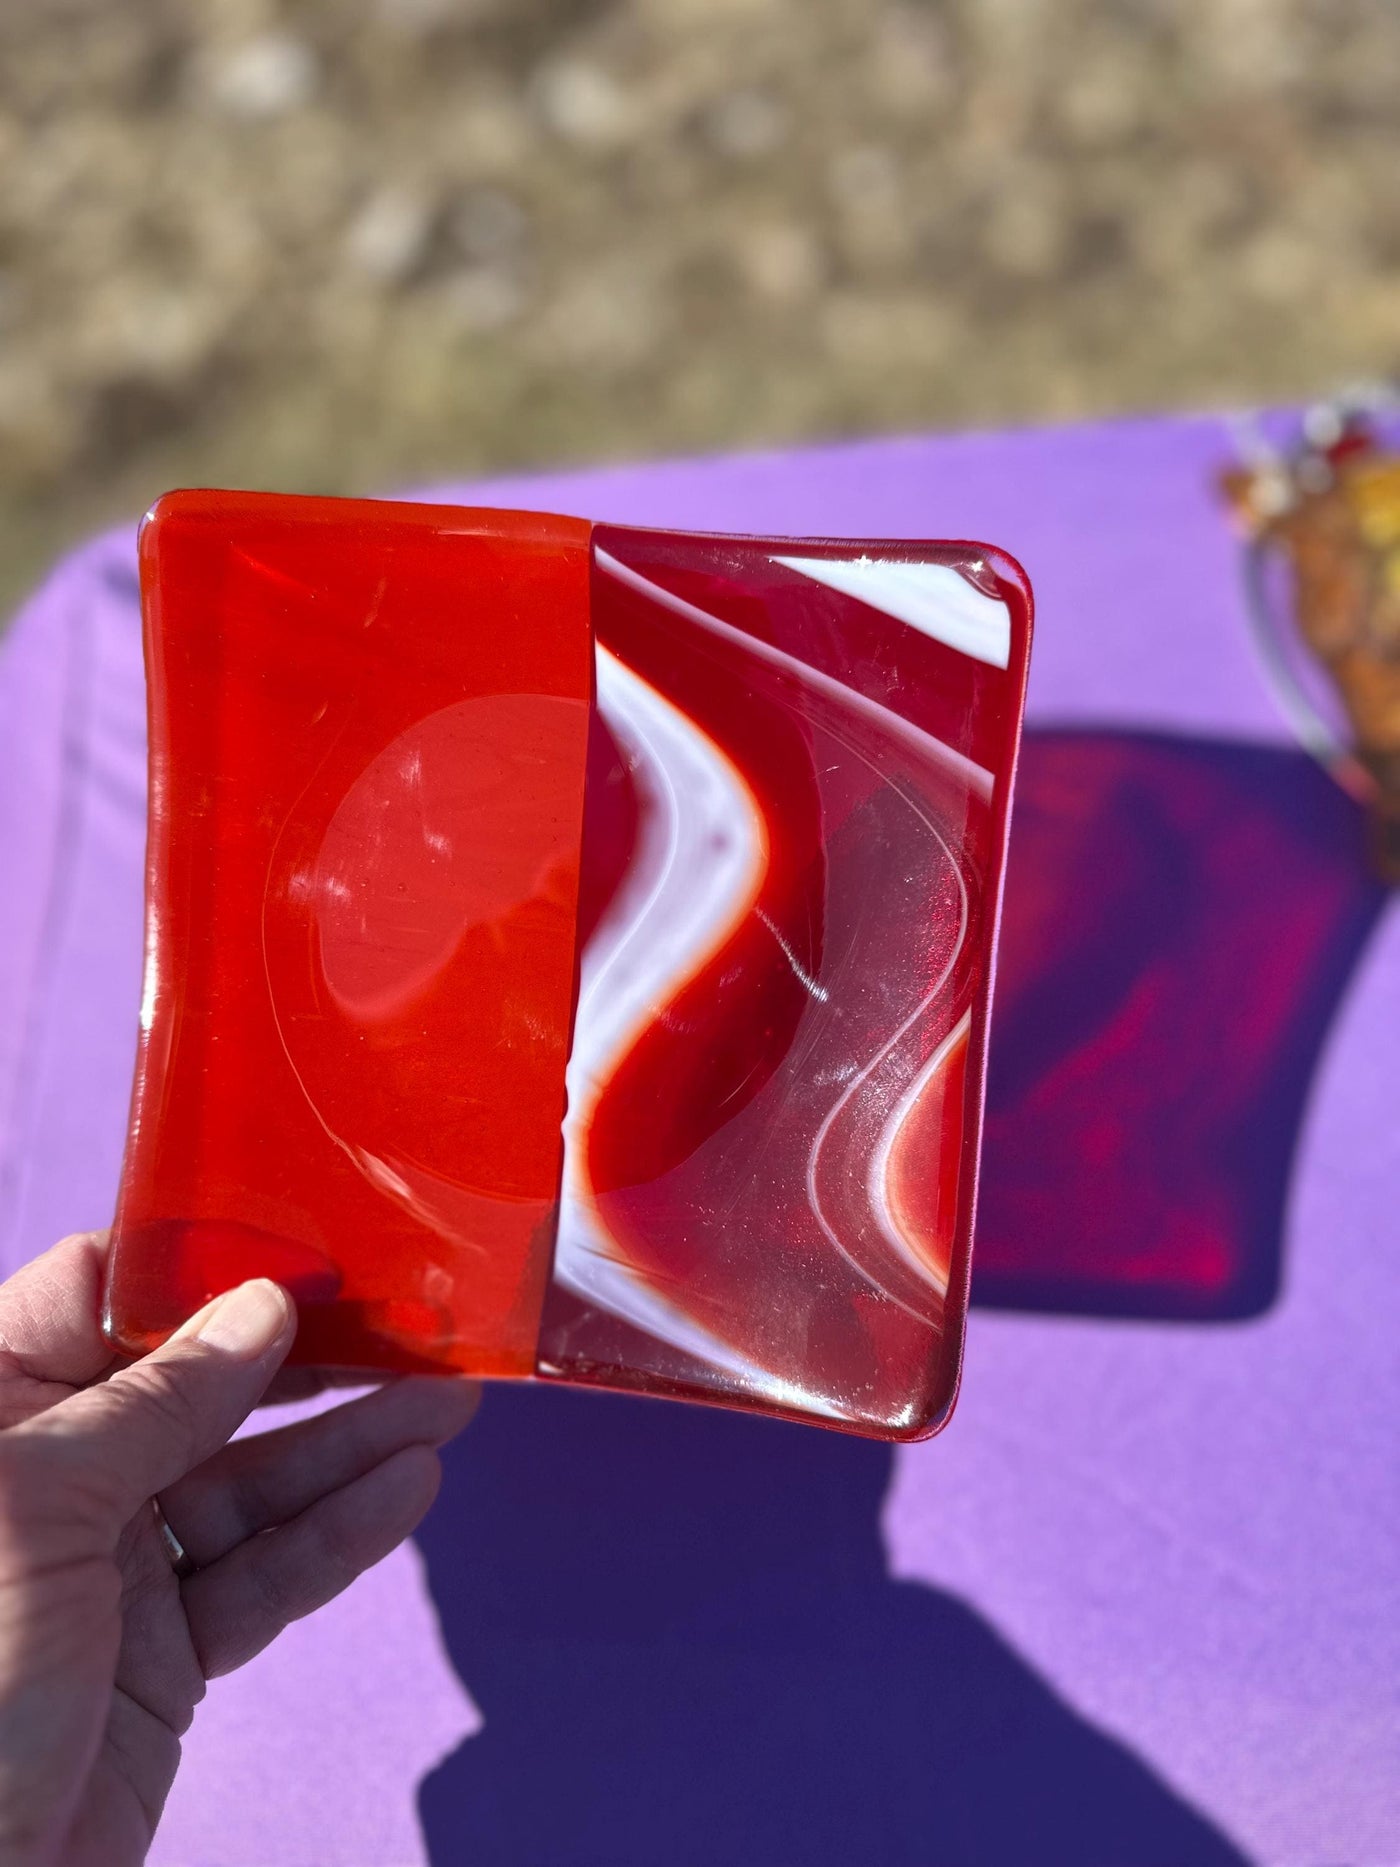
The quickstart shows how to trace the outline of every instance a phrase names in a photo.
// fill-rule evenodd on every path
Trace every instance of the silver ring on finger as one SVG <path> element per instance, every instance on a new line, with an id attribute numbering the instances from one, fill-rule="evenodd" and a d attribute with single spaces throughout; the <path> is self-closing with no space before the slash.
<path id="1" fill-rule="evenodd" d="M 150 1501 L 151 1507 L 164 1550 L 174 1573 L 179 1580 L 184 1580 L 196 1572 L 197 1565 L 171 1527 L 157 1499 L 153 1497 Z"/>

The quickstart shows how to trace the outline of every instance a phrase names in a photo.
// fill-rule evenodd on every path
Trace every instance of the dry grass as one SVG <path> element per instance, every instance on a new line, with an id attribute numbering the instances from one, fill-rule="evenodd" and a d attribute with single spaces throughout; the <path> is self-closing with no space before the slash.
<path id="1" fill-rule="evenodd" d="M 1400 367 L 1400 8 L 1352 0 L 288 0 L 4 0 L 0 20 L 0 587 L 12 595 L 62 542 L 100 519 L 137 510 L 168 483 L 197 481 L 356 491 L 427 474 L 885 428 L 1065 417 L 1121 408 L 1294 397 Z"/>

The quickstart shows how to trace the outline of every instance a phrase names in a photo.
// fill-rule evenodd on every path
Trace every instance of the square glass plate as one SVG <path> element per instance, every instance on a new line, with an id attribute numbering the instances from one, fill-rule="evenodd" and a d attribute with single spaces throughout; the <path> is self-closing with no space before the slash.
<path id="1" fill-rule="evenodd" d="M 262 495 L 182 492 L 159 502 L 141 534 L 151 756 L 146 972 L 137 1074 L 108 1291 L 108 1332 L 123 1350 L 148 1349 L 213 1294 L 253 1274 L 279 1278 L 299 1299 L 298 1362 L 564 1380 L 774 1412 L 882 1437 L 915 1437 L 944 1423 L 956 1390 L 967 1291 L 993 950 L 1030 633 L 1030 590 L 1014 561 L 980 544 L 775 540 L 642 531 L 527 513 Z"/>

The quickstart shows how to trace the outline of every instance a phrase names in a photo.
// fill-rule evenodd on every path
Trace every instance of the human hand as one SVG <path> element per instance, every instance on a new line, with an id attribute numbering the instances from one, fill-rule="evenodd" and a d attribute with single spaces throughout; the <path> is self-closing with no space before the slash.
<path id="1" fill-rule="evenodd" d="M 316 1417 L 230 1444 L 230 1436 L 264 1395 L 291 1345 L 295 1315 L 288 1296 L 271 1282 L 248 1283 L 199 1312 L 163 1347 L 129 1366 L 115 1362 L 98 1326 L 105 1238 L 70 1237 L 0 1286 L 0 1858 L 10 1867 L 127 1867 L 144 1859 L 179 1761 L 180 1740 L 209 1679 L 242 1666 L 291 1622 L 327 1602 L 413 1530 L 437 1493 L 437 1447 L 468 1422 L 478 1390 L 451 1378 L 406 1378 Z M 151 1500 L 155 1499 L 187 1557 L 178 1575 Z"/>

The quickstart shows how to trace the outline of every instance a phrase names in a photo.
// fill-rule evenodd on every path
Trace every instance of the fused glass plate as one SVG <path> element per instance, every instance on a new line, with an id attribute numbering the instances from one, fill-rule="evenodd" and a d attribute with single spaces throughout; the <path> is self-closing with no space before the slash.
<path id="1" fill-rule="evenodd" d="M 1030 631 L 1030 591 L 1014 562 L 983 545 L 773 540 L 640 531 L 522 512 L 188 492 L 161 501 L 141 534 L 151 755 L 146 974 L 132 1118 L 114 1237 L 107 1327 L 122 1349 L 148 1349 L 213 1293 L 260 1273 L 287 1283 L 300 1303 L 297 1361 L 364 1369 L 432 1369 L 596 1384 L 779 1413 L 885 1437 L 914 1437 L 943 1423 L 956 1389 L 969 1270 L 993 948 Z"/>

